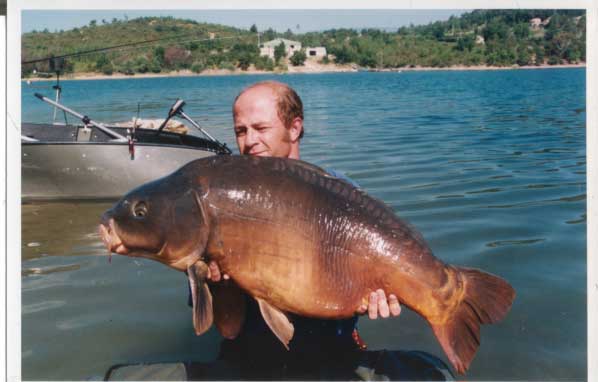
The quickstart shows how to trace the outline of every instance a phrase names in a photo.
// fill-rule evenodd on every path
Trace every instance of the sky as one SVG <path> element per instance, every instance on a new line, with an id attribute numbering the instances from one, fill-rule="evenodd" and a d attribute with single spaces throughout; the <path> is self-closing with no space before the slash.
<path id="1" fill-rule="evenodd" d="M 325 30 L 335 28 L 354 28 L 359 29 L 371 27 L 387 29 L 397 29 L 401 26 L 407 26 L 411 23 L 418 25 L 440 20 L 447 20 L 450 16 L 462 14 L 466 10 L 386 10 L 382 9 L 370 10 L 303 10 L 279 9 L 277 10 L 166 10 L 162 11 L 138 10 L 30 10 L 22 12 L 22 32 L 39 31 L 46 29 L 50 31 L 67 30 L 89 24 L 90 20 L 96 20 L 100 25 L 103 18 L 109 23 L 114 17 L 121 20 L 125 19 L 125 15 L 130 19 L 145 16 L 170 16 L 195 20 L 199 22 L 214 23 L 249 29 L 253 23 L 262 31 L 271 28 L 282 33 L 290 28 L 293 33 L 301 33 Z"/>

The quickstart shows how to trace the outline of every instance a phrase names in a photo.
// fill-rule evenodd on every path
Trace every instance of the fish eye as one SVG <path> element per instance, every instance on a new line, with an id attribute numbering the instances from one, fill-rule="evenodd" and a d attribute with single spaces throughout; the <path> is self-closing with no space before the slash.
<path id="1" fill-rule="evenodd" d="M 133 215 L 138 218 L 142 218 L 146 216 L 148 212 L 148 208 L 146 203 L 142 201 L 138 201 L 140 202 L 135 203 L 133 207 Z"/>

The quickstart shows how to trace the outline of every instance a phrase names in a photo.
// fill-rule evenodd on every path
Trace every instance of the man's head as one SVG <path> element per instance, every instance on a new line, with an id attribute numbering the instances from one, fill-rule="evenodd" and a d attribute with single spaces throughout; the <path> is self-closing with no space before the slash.
<path id="1" fill-rule="evenodd" d="M 237 97 L 233 105 L 233 113 L 235 134 L 240 153 L 244 154 L 265 156 L 284 157 L 299 159 L 299 142 L 303 134 L 303 106 L 301 100 L 295 91 L 287 85 L 276 81 L 263 81 L 255 84 L 243 90 Z"/>

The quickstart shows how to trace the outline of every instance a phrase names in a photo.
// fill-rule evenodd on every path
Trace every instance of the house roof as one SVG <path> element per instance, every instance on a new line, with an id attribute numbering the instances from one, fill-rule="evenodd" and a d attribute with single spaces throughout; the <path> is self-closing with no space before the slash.
<path id="1" fill-rule="evenodd" d="M 274 47 L 279 45 L 282 41 L 286 47 L 290 46 L 291 45 L 301 45 L 300 41 L 295 41 L 282 38 L 276 38 L 276 39 L 266 42 L 263 43 L 264 46 L 269 46 Z"/>

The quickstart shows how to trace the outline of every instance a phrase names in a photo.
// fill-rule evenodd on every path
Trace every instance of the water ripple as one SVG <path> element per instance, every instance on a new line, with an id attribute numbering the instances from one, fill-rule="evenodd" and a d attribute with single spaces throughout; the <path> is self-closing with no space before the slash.
<path id="1" fill-rule="evenodd" d="M 66 272 L 80 269 L 82 265 L 78 264 L 72 264 L 68 265 L 60 266 L 42 267 L 38 267 L 24 268 L 22 271 L 22 276 L 41 275 L 54 273 L 61 272 Z"/>
<path id="2" fill-rule="evenodd" d="M 516 240 L 507 240 L 497 241 L 489 243 L 486 244 L 487 247 L 491 247 L 491 248 L 504 246 L 519 245 L 529 245 L 545 241 L 547 239 L 541 238 L 540 239 L 536 239 Z"/>

